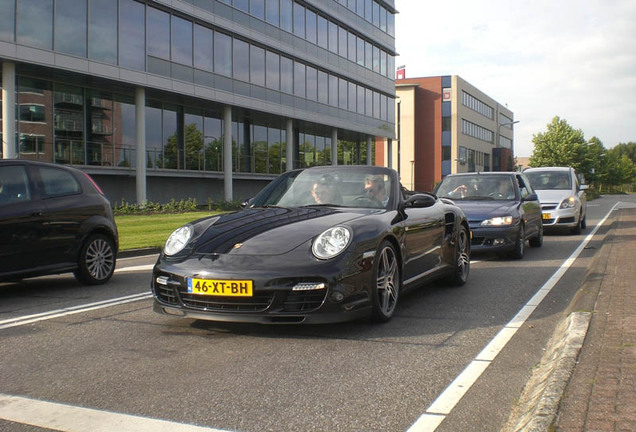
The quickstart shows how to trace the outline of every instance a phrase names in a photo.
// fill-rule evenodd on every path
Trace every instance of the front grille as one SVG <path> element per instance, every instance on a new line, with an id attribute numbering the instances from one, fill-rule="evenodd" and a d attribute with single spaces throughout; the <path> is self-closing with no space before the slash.
<path id="1" fill-rule="evenodd" d="M 471 246 L 481 246 L 484 242 L 485 238 L 483 237 L 473 237 L 471 241 Z"/>
<path id="2" fill-rule="evenodd" d="M 163 303 L 174 305 L 178 305 L 178 300 L 175 292 L 172 287 L 162 285 L 155 283 L 154 286 L 156 297 Z"/>
<path id="3" fill-rule="evenodd" d="M 304 291 L 292 291 L 288 292 L 284 300 L 283 309 L 286 312 L 309 312 L 318 309 L 323 304 L 327 290 L 323 289 L 322 290 Z"/>
<path id="4" fill-rule="evenodd" d="M 552 211 L 557 209 L 557 204 L 542 204 L 541 207 L 542 211 Z"/>
<path id="5" fill-rule="evenodd" d="M 256 294 L 251 297 L 224 297 L 204 296 L 195 294 L 191 294 L 184 290 L 180 290 L 180 296 L 183 303 L 187 307 L 204 310 L 225 311 L 248 312 L 260 312 L 266 310 L 270 305 L 274 297 L 274 293 L 270 292 L 266 293 Z"/>

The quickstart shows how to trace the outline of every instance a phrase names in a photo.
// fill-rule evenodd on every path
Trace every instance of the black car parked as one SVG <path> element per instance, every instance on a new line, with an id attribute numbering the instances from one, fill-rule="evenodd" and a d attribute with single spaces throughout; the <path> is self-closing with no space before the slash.
<path id="1" fill-rule="evenodd" d="M 472 172 L 448 175 L 438 185 L 434 192 L 438 197 L 452 199 L 466 214 L 473 235 L 471 245 L 473 252 L 495 252 L 502 256 L 507 255 L 518 260 L 523 257 L 525 243 L 528 239 L 530 247 L 541 247 L 543 243 L 543 231 L 541 207 L 538 198 L 529 181 L 521 172 Z"/>
<path id="2" fill-rule="evenodd" d="M 80 282 L 91 285 L 103 284 L 109 280 L 114 272 L 118 247 L 118 233 L 110 203 L 97 185 L 89 175 L 77 169 L 61 165 L 23 160 L 6 160 L 0 160 L 0 281 L 17 280 L 28 277 L 71 272 Z"/>

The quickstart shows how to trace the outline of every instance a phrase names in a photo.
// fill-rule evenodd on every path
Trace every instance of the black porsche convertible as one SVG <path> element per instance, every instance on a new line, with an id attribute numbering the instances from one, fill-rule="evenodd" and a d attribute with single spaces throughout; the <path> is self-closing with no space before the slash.
<path id="1" fill-rule="evenodd" d="M 373 166 L 327 166 L 286 172 L 269 184 L 240 211 L 199 219 L 177 229 L 169 237 L 153 271 L 152 284 L 155 312 L 204 320 L 268 323 L 327 323 L 364 318 L 379 322 L 387 321 L 393 316 L 400 297 L 406 290 L 441 277 L 452 285 L 461 286 L 467 281 L 470 265 L 470 231 L 464 214 L 460 208 L 433 195 L 408 191 L 400 184 L 396 170 Z"/>

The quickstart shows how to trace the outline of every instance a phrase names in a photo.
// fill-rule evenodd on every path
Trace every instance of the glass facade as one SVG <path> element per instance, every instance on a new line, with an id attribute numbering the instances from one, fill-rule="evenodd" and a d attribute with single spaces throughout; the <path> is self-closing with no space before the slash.
<path id="1" fill-rule="evenodd" d="M 188 95 L 148 85 L 144 110 L 146 143 L 145 167 L 150 170 L 223 172 L 223 134 L 231 134 L 233 172 L 275 175 L 286 170 L 286 120 L 279 108 L 321 113 L 321 118 L 347 122 L 356 130 L 392 131 L 393 115 L 393 12 L 375 0 L 356 0 L 343 3 L 355 17 L 337 5 L 318 7 L 296 0 L 183 0 L 198 7 L 195 14 L 184 6 L 136 0 L 0 0 L 0 41 L 61 53 L 60 64 L 24 66 L 28 59 L 16 60 L 16 140 L 19 157 L 66 164 L 105 167 L 135 168 L 137 163 L 136 114 L 133 79 L 122 83 L 77 71 L 67 56 L 93 60 L 91 64 L 108 71 L 141 79 L 162 77 L 154 82 L 184 84 L 251 98 L 258 109 L 268 103 L 270 114 L 250 109 L 250 105 L 232 106 L 232 130 L 224 132 L 221 111 L 228 104 Z M 294 167 L 339 163 L 365 163 L 367 134 L 338 127 L 338 154 L 331 154 L 332 125 L 311 123 L 313 118 L 294 119 Z M 239 32 L 221 22 L 208 22 L 201 11 L 206 9 L 249 30 Z M 259 34 L 281 34 L 280 43 L 269 47 Z M 336 14 L 336 9 L 350 16 L 346 20 Z"/>

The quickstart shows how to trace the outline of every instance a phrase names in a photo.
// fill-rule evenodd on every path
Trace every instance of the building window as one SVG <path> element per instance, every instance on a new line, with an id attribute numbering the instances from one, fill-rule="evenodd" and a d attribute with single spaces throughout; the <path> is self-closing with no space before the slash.
<path id="1" fill-rule="evenodd" d="M 232 38 L 226 34 L 215 32 L 214 35 L 214 72 L 218 74 L 230 77 L 232 76 Z"/>
<path id="2" fill-rule="evenodd" d="M 46 121 L 45 112 L 45 105 L 27 104 L 20 104 L 19 109 L 19 120 L 22 122 L 42 122 L 42 123 Z"/>
<path id="3" fill-rule="evenodd" d="M 86 0 L 56 0 L 55 5 L 55 32 L 54 49 L 57 51 L 81 57 L 86 57 L 87 47 L 86 34 L 87 36 L 87 5 Z"/>
<path id="4" fill-rule="evenodd" d="M 88 58 L 113 64 L 117 64 L 117 43 L 118 39 L 117 24 L 117 15 L 118 11 L 117 0 L 89 0 L 89 23 L 88 46 Z"/>
<path id="5" fill-rule="evenodd" d="M 145 70 L 145 6 L 133 0 L 120 0 L 120 18 L 119 23 L 120 29 L 119 52 L 119 64 L 124 67 L 139 70 Z"/>
<path id="6" fill-rule="evenodd" d="M 4 40 L 13 42 L 14 38 L 15 26 L 15 0 L 0 0 L 0 9 L 2 12 L 0 15 L 0 40 Z"/>
<path id="7" fill-rule="evenodd" d="M 199 25 L 195 25 L 194 32 L 194 67 L 207 71 L 212 72 L 214 71 L 214 32 L 210 29 Z"/>
<path id="8" fill-rule="evenodd" d="M 250 65 L 249 64 L 249 44 L 246 42 L 235 38 L 233 41 L 233 77 L 236 79 L 249 82 Z"/>
<path id="9" fill-rule="evenodd" d="M 280 23 L 280 15 L 279 0 L 266 0 L 266 21 L 273 25 L 278 27 Z"/>
<path id="10" fill-rule="evenodd" d="M 251 44 L 250 51 L 250 79 L 251 83 L 257 85 L 265 87 L 265 81 L 266 77 L 265 72 L 265 50 L 261 48 Z"/>
<path id="11" fill-rule="evenodd" d="M 489 119 L 494 119 L 494 109 L 490 106 L 468 93 L 462 90 L 462 101 L 463 105 L 472 110 L 479 113 L 485 117 Z"/>
<path id="12" fill-rule="evenodd" d="M 17 43 L 34 47 L 51 50 L 53 45 L 53 0 L 21 0 L 17 2 Z"/>
<path id="13" fill-rule="evenodd" d="M 152 56 L 164 59 L 165 60 L 170 60 L 170 15 L 163 11 L 149 7 L 147 9 L 147 38 L 148 42 L 147 53 Z"/>
<path id="14" fill-rule="evenodd" d="M 267 50 L 266 55 L 266 86 L 271 89 L 276 90 L 280 90 L 280 56 L 277 54 Z"/>
<path id="15" fill-rule="evenodd" d="M 192 66 L 193 62 L 192 56 L 193 46 L 193 31 L 192 22 L 173 15 L 172 18 L 171 43 L 171 57 L 172 61 L 178 63 L 189 66 Z"/>

